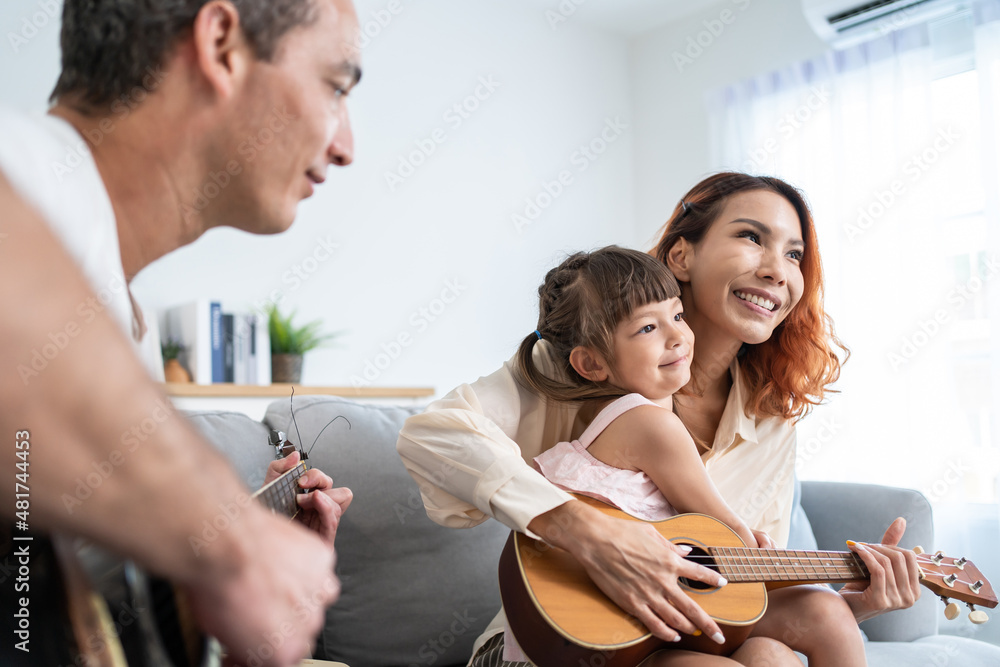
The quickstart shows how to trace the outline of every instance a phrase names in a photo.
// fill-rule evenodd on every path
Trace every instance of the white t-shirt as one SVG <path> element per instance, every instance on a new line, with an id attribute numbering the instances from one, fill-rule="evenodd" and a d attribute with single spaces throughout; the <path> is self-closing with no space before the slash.
<path id="1" fill-rule="evenodd" d="M 109 196 L 86 142 L 68 122 L 50 115 L 29 116 L 0 107 L 0 170 L 20 195 L 39 211 L 83 271 L 96 295 L 96 299 L 78 305 L 75 314 L 81 327 L 93 319 L 98 312 L 107 311 L 133 342 L 137 353 L 155 379 L 163 380 L 162 364 L 155 361 L 159 356 L 157 336 L 141 336 L 141 316 L 129 293 L 122 264 L 116 220 Z"/>

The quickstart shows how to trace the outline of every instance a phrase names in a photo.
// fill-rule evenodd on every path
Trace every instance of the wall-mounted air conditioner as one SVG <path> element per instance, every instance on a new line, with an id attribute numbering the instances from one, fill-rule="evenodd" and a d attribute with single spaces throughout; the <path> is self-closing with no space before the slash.
<path id="1" fill-rule="evenodd" d="M 968 3 L 960 0 L 878 0 L 874 1 L 854 0 L 802 0 L 803 11 L 806 18 L 816 33 L 825 41 L 835 48 L 840 49 L 874 38 L 905 27 L 937 18 L 953 12 Z"/>

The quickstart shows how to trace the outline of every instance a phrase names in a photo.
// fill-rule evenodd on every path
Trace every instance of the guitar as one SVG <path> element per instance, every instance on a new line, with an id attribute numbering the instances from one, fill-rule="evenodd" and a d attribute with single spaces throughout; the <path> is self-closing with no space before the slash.
<path id="1" fill-rule="evenodd" d="M 149 576 L 131 562 L 123 560 L 79 538 L 34 535 L 32 570 L 32 613 L 38 613 L 32 627 L 31 653 L 10 650 L 0 651 L 0 662 L 6 667 L 18 665 L 45 665 L 101 667 L 220 667 L 221 649 L 216 641 L 200 633 L 188 608 L 182 592 L 166 580 Z M 274 512 L 293 518 L 299 513 L 295 495 L 302 491 L 295 482 L 309 468 L 304 461 L 254 493 L 253 497 Z M 269 441 L 280 459 L 296 450 L 282 432 L 272 431 Z"/>
<path id="2" fill-rule="evenodd" d="M 729 656 L 742 644 L 767 608 L 767 589 L 807 583 L 843 583 L 869 580 L 869 572 L 861 559 L 851 552 L 754 549 L 746 547 L 738 535 L 719 520 L 700 514 L 684 514 L 651 524 L 671 543 L 693 547 L 687 559 L 703 564 L 726 578 L 729 583 L 721 588 L 681 578 L 681 589 L 719 624 L 727 640 L 721 646 L 704 636 L 682 636 L 681 642 L 667 643 L 653 636 L 639 621 L 625 612 L 596 587 L 582 566 L 570 553 L 513 532 L 502 553 L 499 566 L 501 596 L 509 625 L 524 653 L 539 667 L 585 664 L 606 667 L 634 667 L 653 652 L 667 647 Z M 998 602 L 992 587 L 971 561 L 938 554 L 918 556 L 922 584 L 948 603 L 945 614 L 950 620 L 958 616 L 958 606 L 948 597 L 967 603 L 973 623 L 986 623 L 987 615 L 973 605 L 995 608 Z M 613 517 L 642 521 L 595 499 L 573 494 L 576 498 Z"/>

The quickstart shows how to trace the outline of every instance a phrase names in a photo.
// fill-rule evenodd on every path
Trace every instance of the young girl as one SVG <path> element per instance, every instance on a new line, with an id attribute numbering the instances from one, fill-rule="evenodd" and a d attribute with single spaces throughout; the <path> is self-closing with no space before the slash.
<path id="1" fill-rule="evenodd" d="M 753 530 L 725 503 L 707 474 L 697 445 L 673 410 L 673 394 L 688 384 L 695 337 L 684 320 L 678 284 L 667 268 L 655 258 L 640 252 L 612 246 L 589 253 L 575 253 L 548 274 L 539 290 L 540 312 L 537 330 L 524 339 L 516 356 L 515 375 L 518 381 L 554 402 L 585 402 L 582 412 L 591 422 L 577 441 L 560 443 L 534 459 L 535 465 L 549 480 L 565 490 L 594 497 L 639 518 L 656 521 L 681 513 L 697 512 L 718 518 L 735 531 L 749 547 L 770 548 L 775 545 L 765 533 Z M 765 628 L 791 628 L 772 638 L 808 655 L 811 664 L 865 665 L 862 638 L 845 602 L 824 588 L 801 586 L 801 594 L 767 607 Z M 531 358 L 537 341 L 546 340 L 563 376 L 555 379 L 540 372 Z M 850 626 L 839 631 L 851 638 L 831 648 L 828 642 L 814 641 L 829 629 L 830 622 Z M 504 661 L 527 661 L 508 630 L 504 640 Z"/>

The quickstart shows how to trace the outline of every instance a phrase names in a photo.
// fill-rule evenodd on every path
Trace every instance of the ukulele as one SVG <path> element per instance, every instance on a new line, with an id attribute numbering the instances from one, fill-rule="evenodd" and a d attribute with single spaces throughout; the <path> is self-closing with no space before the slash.
<path id="1" fill-rule="evenodd" d="M 607 667 L 633 667 L 654 652 L 667 647 L 729 656 L 742 644 L 767 608 L 767 589 L 810 583 L 845 583 L 870 579 L 865 563 L 852 552 L 813 551 L 748 548 L 734 531 L 720 521 L 702 514 L 684 514 L 651 524 L 671 543 L 693 547 L 686 558 L 712 569 L 727 579 L 728 584 L 720 588 L 681 577 L 680 588 L 718 623 L 727 639 L 721 646 L 704 636 L 683 635 L 680 642 L 670 643 L 656 638 L 636 619 L 620 608 L 593 583 L 581 564 L 567 552 L 515 532 L 510 536 L 500 558 L 499 571 L 501 595 L 509 626 L 525 654 L 539 667 L 555 667 L 580 664 Z M 959 614 L 958 606 L 949 597 L 968 604 L 972 623 L 985 623 L 988 615 L 973 605 L 995 608 L 998 602 L 992 587 L 971 561 L 938 554 L 918 556 L 922 583 L 947 603 L 945 614 L 950 621 Z M 636 521 L 643 521 L 594 499 L 574 494 L 576 498 L 611 516 Z"/>
<path id="2" fill-rule="evenodd" d="M 31 599 L 40 601 L 35 622 L 32 626 L 31 654 L 20 651 L 0 652 L 0 662 L 6 667 L 38 664 L 97 667 L 220 667 L 221 651 L 217 641 L 200 633 L 188 608 L 182 592 L 166 580 L 148 575 L 130 561 L 125 561 L 79 538 L 34 535 Z M 303 491 L 296 483 L 308 468 L 304 460 L 252 495 L 275 513 L 294 518 L 298 512 L 296 494 Z M 281 431 L 272 431 L 268 443 L 276 448 L 276 458 L 283 458 L 296 450 Z"/>

